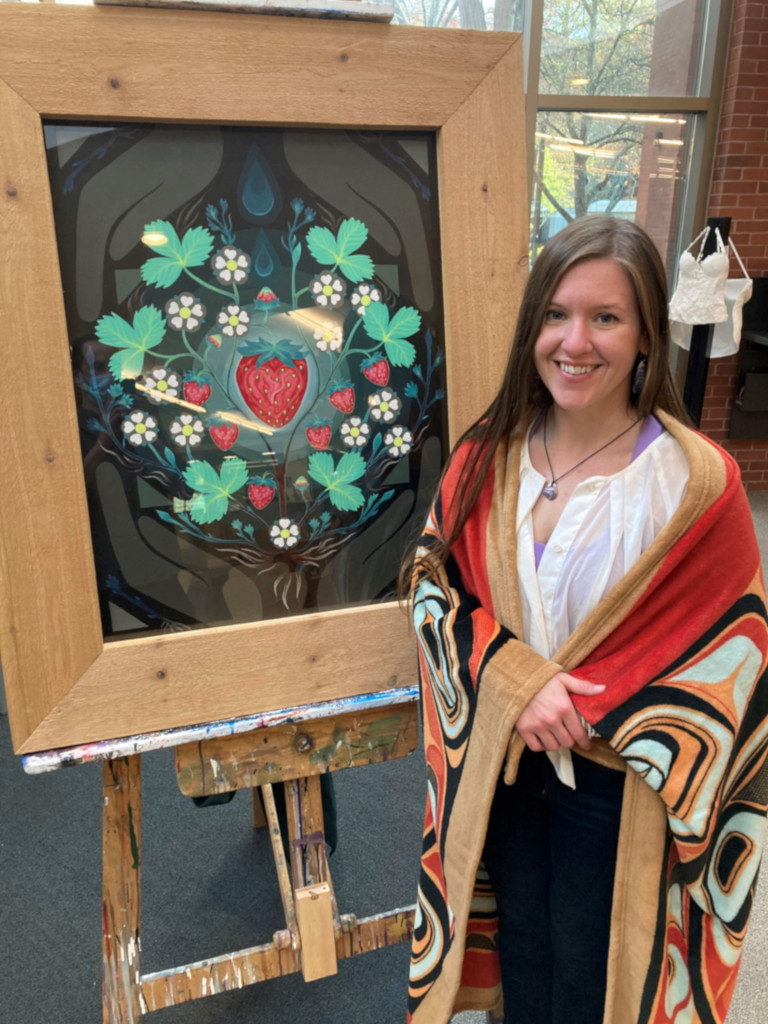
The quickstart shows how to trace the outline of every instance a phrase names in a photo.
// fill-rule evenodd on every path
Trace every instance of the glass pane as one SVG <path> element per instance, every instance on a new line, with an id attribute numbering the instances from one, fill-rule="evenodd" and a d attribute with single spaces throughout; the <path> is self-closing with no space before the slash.
<path id="1" fill-rule="evenodd" d="M 686 148 L 687 116 L 675 114 L 607 114 L 563 112 L 540 112 L 537 121 L 532 209 L 531 246 L 533 259 L 544 243 L 575 217 L 598 212 L 605 212 L 637 221 L 646 229 L 654 240 L 667 266 L 672 266 Z"/>
<path id="2" fill-rule="evenodd" d="M 523 32 L 524 26 L 525 0 L 394 0 L 395 8 L 394 23 L 424 26 Z"/>
<path id="3" fill-rule="evenodd" d="M 692 94 L 700 28 L 701 0 L 545 0 L 544 11 L 539 93 L 555 95 L 650 95 L 687 96 Z"/>
<path id="4" fill-rule="evenodd" d="M 434 134 L 131 125 L 47 124 L 45 132 L 104 632 L 105 636 L 259 620 L 392 598 L 404 549 L 422 522 L 445 456 L 444 362 Z"/>

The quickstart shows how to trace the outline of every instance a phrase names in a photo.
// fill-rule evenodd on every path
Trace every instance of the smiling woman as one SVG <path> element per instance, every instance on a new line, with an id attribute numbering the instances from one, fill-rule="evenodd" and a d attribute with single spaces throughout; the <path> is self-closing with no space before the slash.
<path id="1" fill-rule="evenodd" d="M 455 447 L 421 540 L 408 567 L 424 697 L 424 743 L 430 783 L 411 977 L 412 1024 L 445 1024 L 454 1009 L 497 1005 L 501 988 L 505 1024 L 649 1024 L 677 1006 L 687 1019 L 723 1021 L 732 989 L 760 853 L 768 785 L 753 789 L 752 750 L 762 766 L 768 746 L 763 667 L 768 650 L 765 606 L 751 517 L 733 459 L 689 429 L 668 371 L 669 335 L 665 273 L 659 256 L 646 233 L 632 222 L 595 215 L 572 223 L 545 245 L 528 281 L 503 384 L 495 400 Z M 722 849 L 734 840 L 732 822 L 743 813 L 750 854 L 724 871 Z M 743 677 L 745 649 L 755 658 Z"/>

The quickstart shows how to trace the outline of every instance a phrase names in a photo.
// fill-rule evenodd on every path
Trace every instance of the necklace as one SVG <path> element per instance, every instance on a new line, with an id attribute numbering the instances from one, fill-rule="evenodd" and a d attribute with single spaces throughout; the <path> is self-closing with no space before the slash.
<path id="1" fill-rule="evenodd" d="M 544 486 L 542 493 L 547 500 L 553 501 L 558 495 L 557 485 L 559 481 L 629 432 L 643 417 L 639 417 L 627 428 L 583 459 L 578 462 L 555 479 L 554 472 L 547 448 L 546 433 L 548 414 L 544 418 L 542 437 L 545 453 L 552 481 Z"/>

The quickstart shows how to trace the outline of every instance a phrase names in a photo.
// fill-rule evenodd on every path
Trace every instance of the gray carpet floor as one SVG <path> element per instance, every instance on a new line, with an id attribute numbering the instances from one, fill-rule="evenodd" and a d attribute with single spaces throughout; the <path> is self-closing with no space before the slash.
<path id="1" fill-rule="evenodd" d="M 100 768 L 92 764 L 39 776 L 24 775 L 21 759 L 12 755 L 7 718 L 0 720 L 0 1024 L 96 1024 L 101 1020 L 100 839 Z M 171 751 L 144 756 L 144 801 L 142 970 L 152 971 L 265 942 L 283 923 L 268 837 L 252 829 L 250 799 L 242 793 L 229 805 L 197 809 L 176 789 Z M 341 912 L 365 915 L 413 903 L 416 886 L 425 777 L 419 755 L 401 761 L 336 773 L 341 843 L 330 864 Z M 149 1014 L 146 1019 L 159 1024 L 322 1024 L 403 1024 L 408 952 L 403 945 L 342 962 L 337 976 L 309 984 L 291 976 Z M 768 1012 L 768 881 L 762 879 L 729 1024 L 767 1024 Z M 764 562 L 768 566 L 768 492 L 750 495 Z M 485 1024 L 485 1014 L 467 1013 L 456 1016 L 457 1024 Z"/>

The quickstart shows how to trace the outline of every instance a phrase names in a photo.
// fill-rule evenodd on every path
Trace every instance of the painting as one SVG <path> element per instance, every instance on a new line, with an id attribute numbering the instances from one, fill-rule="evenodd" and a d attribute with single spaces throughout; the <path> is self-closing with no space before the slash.
<path id="1" fill-rule="evenodd" d="M 104 638 L 267 619 L 396 598 L 398 566 L 426 514 L 446 452 L 445 384 L 434 137 L 430 134 L 120 124 L 110 126 L 53 122 L 44 126 Z"/>
<path id="2" fill-rule="evenodd" d="M 15 749 L 27 753 L 408 686 L 415 679 L 415 645 L 395 590 L 402 556 L 417 535 L 451 445 L 489 401 L 503 368 L 527 264 L 521 49 L 519 36 L 183 11 L 22 7 L 0 7 L 0 114 L 9 143 L 0 157 L 6 269 L 0 285 L 4 315 L 2 546 L 2 656 Z"/>

